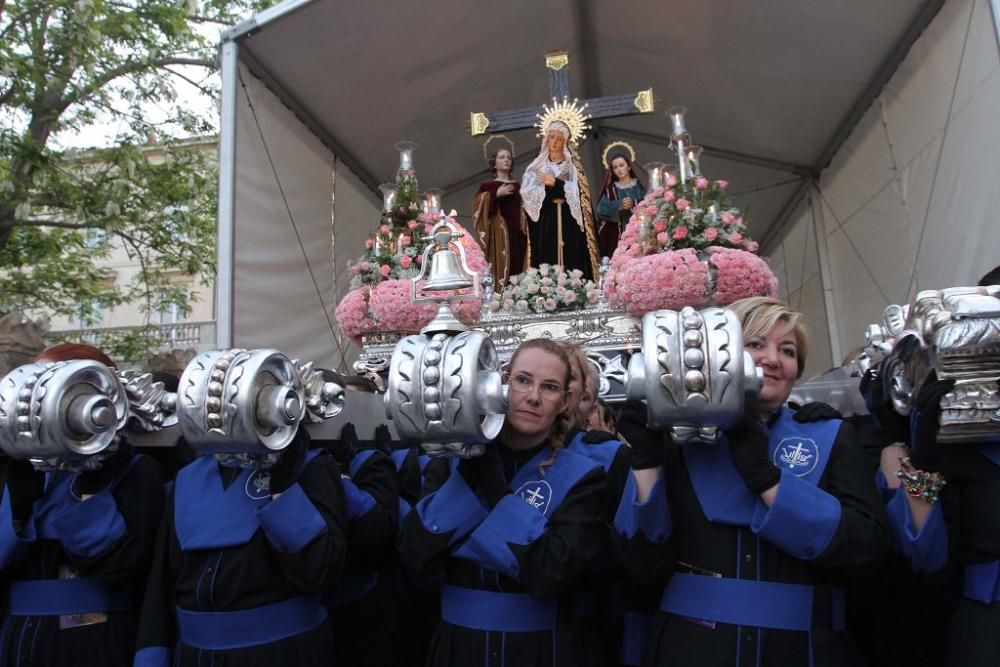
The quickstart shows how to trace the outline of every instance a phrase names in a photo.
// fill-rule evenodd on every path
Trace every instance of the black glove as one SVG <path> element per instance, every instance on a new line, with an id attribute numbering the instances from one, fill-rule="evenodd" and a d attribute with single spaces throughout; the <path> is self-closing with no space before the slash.
<path id="1" fill-rule="evenodd" d="M 374 436 L 376 449 L 387 455 L 391 455 L 393 450 L 392 445 L 392 437 L 389 429 L 386 424 L 381 424 L 375 429 Z"/>
<path id="2" fill-rule="evenodd" d="M 358 440 L 355 428 L 352 422 L 347 422 L 343 426 L 338 439 L 327 447 L 340 467 L 342 471 L 346 473 L 349 469 L 351 462 L 356 455 L 358 450 Z"/>
<path id="3" fill-rule="evenodd" d="M 116 451 L 100 463 L 100 468 L 93 470 L 85 470 L 79 473 L 75 482 L 75 490 L 81 495 L 94 495 L 108 487 L 111 483 L 128 465 L 131 460 L 133 453 L 132 447 L 124 440 L 120 440 Z"/>
<path id="4" fill-rule="evenodd" d="M 496 444 L 487 444 L 484 454 L 478 457 L 463 459 L 458 466 L 458 471 L 470 489 L 481 491 L 490 509 L 493 509 L 500 500 L 511 491 L 503 473 L 503 464 Z"/>
<path id="5" fill-rule="evenodd" d="M 25 460 L 11 459 L 6 468 L 6 485 L 11 502 L 13 519 L 26 520 L 31 514 L 33 503 L 44 494 L 45 478 L 44 473 L 37 471 L 30 462 Z"/>
<path id="6" fill-rule="evenodd" d="M 907 419 L 896 411 L 886 397 L 884 391 L 883 375 L 886 361 L 883 361 L 878 370 L 870 369 L 863 376 L 859 387 L 870 415 L 880 427 L 883 441 L 883 447 L 899 442 L 905 443 L 909 442 L 909 425 Z"/>
<path id="7" fill-rule="evenodd" d="M 918 393 L 910 418 L 910 461 L 915 468 L 929 472 L 940 471 L 943 460 L 943 454 L 937 439 L 941 409 L 940 402 L 943 396 L 951 391 L 956 383 L 954 379 L 938 380 L 935 372 L 931 371 Z"/>
<path id="8" fill-rule="evenodd" d="M 497 444 L 487 445 L 484 455 L 480 459 L 480 488 L 490 509 L 494 508 L 503 497 L 512 492 L 505 478 L 502 462 Z"/>
<path id="9" fill-rule="evenodd" d="M 838 410 L 823 402 L 815 401 L 800 406 L 790 405 L 795 408 L 793 417 L 796 422 L 801 423 L 809 423 L 832 419 L 843 419 L 843 415 Z"/>
<path id="10" fill-rule="evenodd" d="M 776 485 L 780 479 L 780 471 L 772 462 L 769 455 L 769 435 L 759 422 L 749 415 L 745 415 L 727 434 L 732 460 L 748 488 L 754 495 L 758 495 Z"/>
<path id="11" fill-rule="evenodd" d="M 594 429 L 586 432 L 583 437 L 583 442 L 587 444 L 597 444 L 618 439 L 617 434 L 602 430 Z"/>
<path id="12" fill-rule="evenodd" d="M 659 432 L 652 431 L 646 427 L 647 415 L 645 403 L 637 401 L 629 401 L 625 405 L 618 423 L 620 432 L 631 448 L 631 466 L 633 470 L 639 470 L 655 468 L 665 465 L 665 451 L 664 436 Z"/>
<path id="13" fill-rule="evenodd" d="M 292 442 L 285 449 L 280 452 L 278 462 L 271 468 L 270 483 L 270 491 L 272 495 L 284 492 L 295 483 L 299 469 L 299 463 L 308 448 L 309 438 L 304 429 L 300 428 Z"/>

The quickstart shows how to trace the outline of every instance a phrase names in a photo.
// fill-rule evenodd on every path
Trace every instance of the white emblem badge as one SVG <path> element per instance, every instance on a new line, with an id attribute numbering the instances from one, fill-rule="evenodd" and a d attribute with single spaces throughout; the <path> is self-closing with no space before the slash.
<path id="1" fill-rule="evenodd" d="M 775 450 L 773 457 L 773 462 L 778 468 L 790 471 L 797 476 L 805 476 L 814 470 L 818 462 L 819 456 L 819 448 L 813 439 L 799 437 L 789 437 L 781 440 Z"/>
<path id="2" fill-rule="evenodd" d="M 546 512 L 552 495 L 552 489 L 548 482 L 541 480 L 525 482 L 514 494 L 518 496 L 541 512 L 544 516 Z"/>
<path id="3" fill-rule="evenodd" d="M 270 472 L 262 470 L 255 470 L 248 478 L 245 486 L 245 490 L 248 497 L 256 500 L 263 499 L 270 497 Z"/>

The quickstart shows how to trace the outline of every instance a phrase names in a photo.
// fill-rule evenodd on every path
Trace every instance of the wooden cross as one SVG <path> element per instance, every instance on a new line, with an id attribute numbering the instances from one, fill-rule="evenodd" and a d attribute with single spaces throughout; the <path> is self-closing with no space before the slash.
<path id="1" fill-rule="evenodd" d="M 653 112 L 654 108 L 653 90 L 650 88 L 634 94 L 626 94 L 582 100 L 582 104 L 586 105 L 586 113 L 591 119 L 608 118 Z M 472 136 L 533 127 L 537 121 L 538 115 L 544 111 L 542 105 L 520 109 L 495 112 L 471 112 L 470 127 Z M 546 54 L 545 65 L 548 70 L 550 93 L 553 100 L 560 100 L 570 97 L 569 74 L 568 70 L 569 56 L 565 50 Z"/>

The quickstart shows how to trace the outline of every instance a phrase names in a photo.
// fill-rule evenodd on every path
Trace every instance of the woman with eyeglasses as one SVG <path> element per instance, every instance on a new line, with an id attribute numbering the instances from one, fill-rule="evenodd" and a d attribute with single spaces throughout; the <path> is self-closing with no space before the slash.
<path id="1" fill-rule="evenodd" d="M 402 525 L 399 548 L 405 564 L 426 573 L 443 572 L 441 621 L 432 641 L 428 665 L 479 665 L 524 667 L 583 664 L 587 660 L 572 624 L 568 597 L 589 561 L 597 556 L 606 537 L 605 474 L 599 463 L 564 449 L 568 419 L 566 412 L 566 390 L 570 380 L 570 360 L 562 347 L 547 338 L 524 341 L 512 358 L 509 372 L 510 404 L 502 432 L 481 457 L 470 459 L 435 459 L 426 467 L 424 494 Z"/>
<path id="2" fill-rule="evenodd" d="M 632 447 L 632 476 L 614 523 L 622 538 L 624 563 L 639 580 L 663 585 L 659 608 L 650 621 L 642 665 L 814 667 L 864 664 L 845 630 L 843 583 L 870 574 L 889 546 L 888 523 L 854 429 L 822 404 L 811 404 L 794 411 L 784 405 L 805 364 L 807 335 L 802 315 L 776 299 L 755 296 L 730 305 L 741 321 L 746 349 L 765 378 L 761 389 L 741 420 L 712 443 L 676 443 L 667 433 L 647 429 L 645 408 L 626 407 L 618 426 Z"/>

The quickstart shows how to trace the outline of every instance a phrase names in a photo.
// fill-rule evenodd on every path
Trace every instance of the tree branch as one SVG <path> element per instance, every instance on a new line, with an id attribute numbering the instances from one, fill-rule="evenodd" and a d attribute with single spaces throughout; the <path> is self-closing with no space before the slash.
<path id="1" fill-rule="evenodd" d="M 146 70 L 160 68 L 170 65 L 185 65 L 198 66 L 215 69 L 215 62 L 206 59 L 179 57 L 166 57 L 157 59 L 140 61 L 128 61 L 99 75 L 87 85 L 71 92 L 63 100 L 63 108 L 79 102 L 94 94 L 104 86 L 117 78 Z"/>
<path id="2" fill-rule="evenodd" d="M 80 230 L 96 228 L 102 228 L 100 224 L 96 223 L 73 223 L 55 220 L 27 219 L 29 220 L 15 220 L 12 227 L 24 226 L 25 227 L 47 227 Z"/>
<path id="3" fill-rule="evenodd" d="M 208 88 L 188 77 L 167 66 L 167 67 L 162 68 L 174 75 L 185 81 L 209 97 L 213 97 L 215 93 Z"/>

